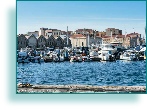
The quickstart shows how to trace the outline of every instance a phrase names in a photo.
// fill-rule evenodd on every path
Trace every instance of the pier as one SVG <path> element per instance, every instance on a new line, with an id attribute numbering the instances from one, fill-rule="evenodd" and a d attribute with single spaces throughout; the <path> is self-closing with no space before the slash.
<path id="1" fill-rule="evenodd" d="M 144 86 L 100 86 L 84 85 L 35 85 L 27 86 L 17 85 L 17 93 L 146 93 L 146 87 Z"/>

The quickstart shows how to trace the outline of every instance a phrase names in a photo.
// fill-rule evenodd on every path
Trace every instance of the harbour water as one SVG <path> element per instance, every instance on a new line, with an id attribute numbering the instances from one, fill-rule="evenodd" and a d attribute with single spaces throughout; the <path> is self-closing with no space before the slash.
<path id="1" fill-rule="evenodd" d="M 114 62 L 78 62 L 61 62 L 37 63 L 33 63 L 17 64 L 17 83 L 27 83 L 41 85 L 67 85 L 71 84 L 76 85 L 88 85 L 107 86 L 145 86 L 146 84 L 146 62 L 145 60 L 141 61 L 128 61 L 118 60 Z"/>

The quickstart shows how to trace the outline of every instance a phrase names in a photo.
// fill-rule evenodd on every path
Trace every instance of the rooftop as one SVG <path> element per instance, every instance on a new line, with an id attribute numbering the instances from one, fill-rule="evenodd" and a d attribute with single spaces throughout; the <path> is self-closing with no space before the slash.
<path id="1" fill-rule="evenodd" d="M 75 34 L 69 37 L 72 38 L 81 38 L 79 37 L 83 38 L 82 37 L 86 38 L 87 37 L 81 34 Z"/>

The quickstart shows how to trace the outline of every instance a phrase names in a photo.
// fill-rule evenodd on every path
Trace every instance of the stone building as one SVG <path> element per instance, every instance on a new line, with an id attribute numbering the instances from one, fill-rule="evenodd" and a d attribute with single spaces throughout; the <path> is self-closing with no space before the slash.
<path id="1" fill-rule="evenodd" d="M 59 38 L 58 36 L 56 40 L 56 44 L 55 48 L 62 49 L 63 49 L 64 45 L 64 41 L 59 35 Z"/>
<path id="2" fill-rule="evenodd" d="M 56 40 L 61 34 L 61 30 L 53 29 L 52 30 L 52 34 Z"/>
<path id="3" fill-rule="evenodd" d="M 102 31 L 104 32 L 99 32 L 98 31 L 97 36 L 102 37 L 106 35 L 106 32 Z"/>
<path id="4" fill-rule="evenodd" d="M 88 33 L 89 34 L 93 34 L 94 29 L 93 31 L 93 29 L 89 29 L 83 28 L 85 29 L 77 29 L 75 32 L 75 34 L 83 34 L 83 35 Z"/>
<path id="5" fill-rule="evenodd" d="M 37 47 L 43 49 L 46 47 L 46 38 L 42 35 L 38 37 L 37 38 L 37 42 L 38 40 Z"/>
<path id="6" fill-rule="evenodd" d="M 102 38 L 98 36 L 90 36 L 89 38 L 89 46 L 102 44 Z M 87 44 L 88 44 L 88 37 L 87 39 Z M 87 45 L 87 46 L 88 46 L 88 45 Z"/>
<path id="7" fill-rule="evenodd" d="M 104 36 L 102 37 L 103 43 L 108 43 L 117 42 L 122 43 L 122 47 L 123 46 L 126 48 L 132 47 L 136 47 L 137 45 L 141 45 L 141 34 L 136 33 L 133 33 L 129 34 L 125 35 L 127 36 L 123 35 L 112 35 L 112 37 L 110 36 Z"/>
<path id="8" fill-rule="evenodd" d="M 63 38 L 65 39 L 61 38 L 64 40 L 64 47 L 71 47 L 72 46 L 71 43 L 71 39 L 70 41 L 69 37 L 67 42 L 67 38 Z M 68 42 L 68 45 L 67 43 Z"/>
<path id="9" fill-rule="evenodd" d="M 49 36 L 53 35 L 52 32 L 52 30 L 48 29 L 50 30 L 45 30 L 45 36 L 51 37 Z"/>
<path id="10" fill-rule="evenodd" d="M 37 39 L 33 34 L 30 36 L 25 36 L 27 39 L 27 46 L 31 48 L 36 49 L 37 47 Z"/>
<path id="11" fill-rule="evenodd" d="M 22 48 L 26 48 L 27 44 L 27 38 L 22 34 L 21 34 L 17 36 L 17 49 L 20 50 Z"/>
<path id="12" fill-rule="evenodd" d="M 86 47 L 87 45 L 87 43 L 86 36 L 85 36 L 81 34 L 75 34 L 71 36 L 70 37 L 72 47 L 84 47 L 82 46 Z"/>
<path id="13" fill-rule="evenodd" d="M 39 35 L 40 37 L 41 35 L 45 36 L 45 31 L 49 29 L 47 28 L 40 28 Z"/>
<path id="14" fill-rule="evenodd" d="M 56 44 L 56 40 L 53 36 L 52 34 L 50 37 L 46 36 L 46 46 L 51 48 L 55 48 Z"/>
<path id="15" fill-rule="evenodd" d="M 112 35 L 122 35 L 122 30 L 117 29 L 113 28 L 107 28 L 106 31 L 106 36 L 111 36 L 111 31 L 112 33 Z"/>
<path id="16" fill-rule="evenodd" d="M 137 47 L 135 46 L 140 45 L 141 41 L 141 34 L 135 33 L 136 32 L 132 33 L 131 33 L 126 36 L 129 36 L 130 38 L 130 47 Z"/>

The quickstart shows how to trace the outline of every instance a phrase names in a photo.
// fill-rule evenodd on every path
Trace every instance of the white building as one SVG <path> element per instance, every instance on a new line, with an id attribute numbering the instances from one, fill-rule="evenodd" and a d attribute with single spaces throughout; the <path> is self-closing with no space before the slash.
<path id="1" fill-rule="evenodd" d="M 45 30 L 45 36 L 51 37 L 49 36 L 53 35 L 52 32 L 54 31 L 50 30 Z"/>
<path id="2" fill-rule="evenodd" d="M 40 37 L 41 35 L 45 36 L 45 31 L 49 29 L 47 28 L 40 28 L 39 35 Z"/>

